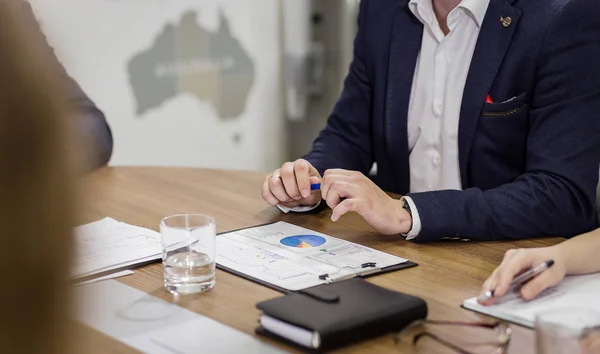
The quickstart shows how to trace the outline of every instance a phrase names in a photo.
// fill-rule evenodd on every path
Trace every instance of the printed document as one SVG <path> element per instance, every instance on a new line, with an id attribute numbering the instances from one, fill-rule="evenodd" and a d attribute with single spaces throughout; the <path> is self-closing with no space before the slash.
<path id="1" fill-rule="evenodd" d="M 75 228 L 75 261 L 73 266 L 72 277 L 77 278 L 118 269 L 124 269 L 128 266 L 132 266 L 161 258 L 162 250 L 159 233 L 145 228 L 131 225 L 109 218 L 104 219 Z"/>
<path id="2" fill-rule="evenodd" d="M 173 303 L 168 302 L 114 280 L 109 280 L 80 286 L 74 288 L 75 319 L 85 325 L 116 340 L 126 344 L 142 353 L 155 354 L 201 354 L 209 353 L 284 354 L 284 351 L 249 335 Z M 85 354 L 85 349 L 78 351 Z"/>
<path id="3" fill-rule="evenodd" d="M 130 270 L 125 270 L 123 271 L 116 272 L 108 275 L 99 277 L 89 280 L 76 283 L 75 285 L 83 285 L 107 280 L 114 279 L 134 274 L 134 271 Z"/>
<path id="4" fill-rule="evenodd" d="M 340 280 L 367 272 L 376 273 L 381 269 L 407 262 L 407 260 L 357 244 L 323 234 L 284 222 L 276 223 L 225 233 L 217 236 L 217 264 L 259 280 L 287 290 L 295 291 L 330 282 Z M 373 265 L 365 267 L 368 262 Z"/>

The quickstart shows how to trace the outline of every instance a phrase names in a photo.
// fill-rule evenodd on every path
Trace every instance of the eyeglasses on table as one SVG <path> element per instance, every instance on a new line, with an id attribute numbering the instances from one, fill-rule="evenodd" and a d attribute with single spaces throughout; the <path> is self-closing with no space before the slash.
<path id="1" fill-rule="evenodd" d="M 412 336 L 412 343 L 417 349 L 420 344 L 426 340 L 430 340 L 454 351 L 461 354 L 506 354 L 511 338 L 512 330 L 506 322 L 493 322 L 489 323 L 481 322 L 440 321 L 428 320 L 414 322 L 394 336 L 395 343 L 398 344 L 405 338 Z M 439 334 L 429 330 L 430 326 L 436 327 L 450 328 L 450 335 Z M 461 340 L 452 340 L 451 337 L 461 336 Z"/>

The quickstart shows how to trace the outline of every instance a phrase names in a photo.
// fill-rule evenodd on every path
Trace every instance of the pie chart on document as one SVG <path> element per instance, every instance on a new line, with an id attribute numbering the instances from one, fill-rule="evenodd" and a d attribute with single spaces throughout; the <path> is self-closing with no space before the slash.
<path id="1" fill-rule="evenodd" d="M 289 247 L 300 248 L 307 248 L 318 247 L 326 243 L 326 239 L 324 237 L 316 235 L 297 235 L 293 236 L 286 237 L 280 240 L 281 244 Z"/>

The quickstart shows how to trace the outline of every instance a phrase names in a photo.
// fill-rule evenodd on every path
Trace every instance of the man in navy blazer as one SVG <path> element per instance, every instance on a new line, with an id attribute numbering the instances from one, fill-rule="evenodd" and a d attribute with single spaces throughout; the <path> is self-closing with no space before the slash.
<path id="1" fill-rule="evenodd" d="M 262 191 L 263 199 L 285 211 L 305 211 L 316 207 L 322 198 L 333 211 L 333 220 L 350 211 L 357 212 L 378 231 L 387 234 L 402 234 L 419 242 L 453 239 L 499 240 L 552 236 L 570 237 L 598 227 L 595 200 L 600 152 L 600 2 L 585 0 L 400 0 L 376 1 L 362 0 L 352 62 L 343 91 L 325 127 L 304 159 L 287 163 L 265 178 Z M 372 180 L 364 177 L 377 162 L 377 175 Z M 322 183 L 320 192 L 310 192 L 310 183 Z M 403 198 L 394 200 L 381 190 L 402 194 Z"/>

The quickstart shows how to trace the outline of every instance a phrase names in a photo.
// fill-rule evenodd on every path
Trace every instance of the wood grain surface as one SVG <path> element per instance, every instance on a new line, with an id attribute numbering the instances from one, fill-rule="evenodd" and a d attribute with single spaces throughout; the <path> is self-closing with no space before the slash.
<path id="1" fill-rule="evenodd" d="M 175 168 L 106 167 L 90 175 L 84 182 L 85 200 L 81 222 L 86 223 L 108 216 L 124 222 L 157 230 L 160 220 L 166 216 L 183 213 L 196 213 L 209 214 L 216 218 L 219 232 L 282 220 L 417 262 L 420 266 L 369 278 L 371 282 L 386 288 L 419 296 L 428 302 L 429 318 L 439 320 L 486 321 L 490 319 L 460 308 L 462 301 L 477 294 L 482 283 L 500 261 L 505 251 L 511 248 L 548 246 L 558 243 L 561 239 L 553 238 L 519 241 L 487 242 L 465 242 L 459 241 L 425 244 L 411 243 L 400 237 L 383 236 L 376 233 L 356 214 L 348 215 L 336 223 L 331 222 L 329 209 L 315 215 L 283 214 L 263 202 L 260 196 L 260 186 L 265 174 L 254 172 Z M 123 283 L 167 301 L 172 302 L 253 336 L 259 314 L 255 303 L 282 295 L 273 290 L 219 270 L 216 288 L 206 293 L 175 298 L 162 288 L 162 265 L 157 263 L 137 269 L 135 274 L 118 280 Z M 344 348 L 338 351 L 350 353 L 453 353 L 427 338 L 415 348 L 412 344 L 410 336 L 404 336 L 398 345 L 394 344 L 393 335 L 389 334 L 375 339 Z M 87 352 L 110 352 L 127 353 L 136 351 L 89 328 L 81 328 L 78 345 Z M 534 353 L 534 336 L 532 331 L 513 325 L 513 338 L 508 353 Z M 473 338 L 489 335 L 463 328 L 434 328 L 429 329 L 460 345 L 469 345 Z M 493 347 L 467 347 L 474 352 L 488 354 L 493 352 Z M 286 350 L 295 351 L 291 347 L 268 341 Z"/>

